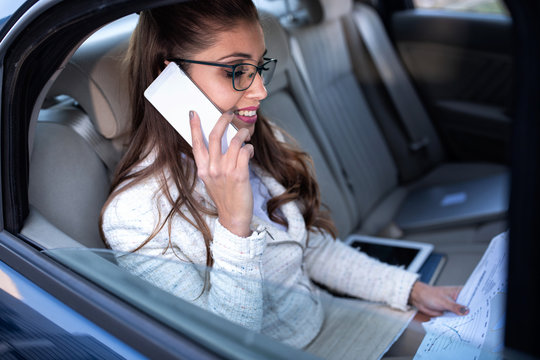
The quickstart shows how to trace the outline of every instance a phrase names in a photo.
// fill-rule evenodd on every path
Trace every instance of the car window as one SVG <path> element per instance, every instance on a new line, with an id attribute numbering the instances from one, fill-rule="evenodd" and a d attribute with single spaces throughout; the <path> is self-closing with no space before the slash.
<path id="1" fill-rule="evenodd" d="M 0 3 L 0 30 L 9 18 L 16 10 L 18 8 L 26 1 L 24 0 L 14 0 L 10 1 L 4 1 Z"/>
<path id="2" fill-rule="evenodd" d="M 10 17 L 3 17 L 5 18 L 0 18 L 0 29 L 2 28 L 5 23 L 6 23 L 9 18 Z"/>
<path id="3" fill-rule="evenodd" d="M 499 14 L 508 15 L 509 13 L 505 5 L 502 0 L 414 0 L 414 4 L 416 8 L 429 9 L 437 9 L 470 12 L 493 14 Z"/>
<path id="4" fill-rule="evenodd" d="M 415 312 L 395 310 L 383 304 L 342 297 L 336 294 L 332 296 L 322 289 L 318 290 L 320 297 L 316 297 L 301 286 L 293 288 L 274 284 L 266 280 L 262 283 L 185 261 L 174 261 L 161 258 L 101 249 L 54 249 L 43 252 L 136 307 L 185 335 L 203 342 L 210 348 L 220 354 L 238 356 L 238 344 L 274 351 L 286 358 L 291 358 L 299 351 L 293 347 L 286 345 L 288 337 L 295 336 L 285 330 L 283 338 L 276 342 L 276 332 L 272 337 L 258 333 L 227 320 L 227 315 L 214 310 L 228 301 L 224 298 L 204 299 L 212 287 L 220 283 L 243 290 L 262 286 L 263 319 L 261 332 L 265 333 L 271 321 L 278 321 L 284 329 L 295 329 L 294 324 L 302 320 L 295 316 L 279 317 L 280 313 L 275 310 L 276 298 L 283 303 L 291 300 L 303 302 L 308 310 L 311 303 L 322 301 L 325 313 L 331 324 L 325 324 L 313 342 L 305 348 L 304 355 L 315 355 L 326 359 L 343 357 L 335 353 L 360 343 L 366 358 L 379 358 L 408 325 Z M 192 278 L 200 284 L 202 279 L 211 279 L 206 287 L 192 288 L 188 285 Z M 441 334 L 448 337 L 448 341 L 453 341 L 453 333 Z M 476 351 L 477 345 L 470 343 L 470 351 Z M 268 301 L 268 296 L 273 296 L 275 301 Z M 327 347 L 329 343 L 333 344 L 332 348 Z"/>
<path id="5" fill-rule="evenodd" d="M 172 273 L 183 274 L 203 278 L 214 270 L 184 262 L 170 261 L 128 253 L 121 253 L 108 250 L 70 249 L 55 249 L 45 253 L 145 312 L 183 333 L 187 333 L 194 338 L 202 339 L 220 353 L 229 351 L 227 336 L 235 336 L 231 341 L 246 344 L 266 343 L 279 349 L 279 344 L 268 337 L 263 337 L 247 329 L 239 329 L 227 320 L 216 321 L 216 315 L 199 305 L 204 288 L 194 289 L 199 291 L 189 292 L 176 284 L 167 284 L 160 281 Z M 366 303 L 366 323 L 372 324 L 369 332 L 373 332 L 374 324 L 387 324 L 384 326 L 393 326 L 402 322 L 409 315 L 391 310 L 378 304 Z M 267 292 L 282 293 L 288 290 L 265 281 L 264 286 Z M 220 277 L 228 280 L 231 284 L 246 283 L 245 279 L 240 280 L 232 274 L 219 273 Z M 308 303 L 313 300 L 298 288 L 295 295 Z M 345 342 L 359 334 L 343 332 L 339 341 Z M 353 307 L 342 306 L 339 311 L 346 316 L 354 311 Z M 271 313 L 274 309 L 264 308 L 265 313 Z M 283 347 L 283 351 L 293 351 L 293 348 Z M 392 334 L 386 327 L 384 333 Z M 153 271 L 143 271 L 151 267 Z M 369 345 L 379 345 L 372 341 Z M 296 319 L 284 319 L 292 321 Z M 373 352 L 378 351 L 376 347 Z"/>
<path id="6" fill-rule="evenodd" d="M 0 337 L 0 358 L 4 359 L 17 358 L 29 358 L 42 357 L 46 353 L 49 359 L 58 358 L 66 358 L 109 359 L 113 360 L 126 359 L 146 360 L 146 357 L 110 333 L 96 325 L 91 319 L 83 317 L 77 312 L 12 268 L 0 260 Z M 77 348 L 75 355 L 73 348 Z"/>
<path id="7" fill-rule="evenodd" d="M 277 302 L 285 303 L 290 302 L 302 303 L 301 309 L 314 309 L 319 300 L 307 288 L 308 284 L 293 288 L 275 284 L 267 280 L 260 282 L 185 261 L 173 261 L 155 257 L 98 249 L 55 249 L 44 252 L 138 308 L 179 331 L 195 339 L 205 339 L 208 345 L 220 354 L 227 354 L 231 345 L 227 342 L 268 346 L 292 354 L 296 351 L 293 347 L 285 345 L 291 337 L 295 336 L 291 329 L 297 329 L 296 323 L 302 320 L 295 316 L 284 316 L 274 308 Z M 342 333 L 336 341 L 348 344 L 352 341 L 365 341 L 364 350 L 374 355 L 382 353 L 407 324 L 414 313 L 394 310 L 380 304 L 344 299 L 337 310 L 344 318 L 356 315 L 358 325 L 354 331 Z M 254 332 L 246 327 L 241 327 L 226 319 L 230 314 L 219 311 L 228 308 L 228 298 L 217 289 L 223 285 L 248 293 L 262 287 L 263 293 L 261 300 L 263 316 L 261 333 L 272 333 L 274 338 L 279 337 L 278 333 L 264 330 L 277 322 L 282 329 L 280 342 Z M 325 354 L 323 346 L 308 349 L 325 358 L 331 354 Z M 229 312 L 237 311 L 235 306 L 229 306 Z M 202 285 L 206 281 L 206 286 L 189 286 L 193 284 Z M 274 297 L 273 301 L 268 301 L 267 297 Z"/>
<path id="8" fill-rule="evenodd" d="M 172 261 L 160 258 L 102 249 L 72 249 L 45 250 L 44 253 L 92 281 L 130 304 L 183 334 L 197 341 L 226 358 L 232 357 L 249 358 L 249 356 L 239 356 L 243 346 L 268 355 L 261 358 L 289 358 L 298 354 L 298 350 L 231 322 L 206 309 L 213 307 L 205 297 L 208 288 L 190 287 L 190 283 L 203 284 L 206 276 L 211 272 L 214 277 L 219 277 L 221 282 L 234 286 L 239 285 L 249 288 L 258 284 L 243 277 L 217 272 L 211 269 L 184 261 Z M 279 291 L 278 287 L 265 283 L 265 288 Z M 298 293 L 297 297 L 310 301 L 305 293 Z"/>

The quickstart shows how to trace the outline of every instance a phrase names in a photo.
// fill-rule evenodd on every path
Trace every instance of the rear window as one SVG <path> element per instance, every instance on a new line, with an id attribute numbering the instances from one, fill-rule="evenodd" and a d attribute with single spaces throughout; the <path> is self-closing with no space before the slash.
<path id="1" fill-rule="evenodd" d="M 414 0 L 414 4 L 416 8 L 431 9 L 438 9 L 459 11 L 480 13 L 495 14 L 508 15 L 509 13 L 505 5 L 502 0 Z"/>
<path id="2" fill-rule="evenodd" d="M 2 28 L 5 23 L 6 23 L 9 18 L 10 17 L 3 17 L 5 18 L 0 18 L 0 29 Z"/>
<path id="3" fill-rule="evenodd" d="M 7 21 L 10 17 L 16 10 L 18 8 L 26 1 L 24 0 L 12 0 L 10 1 L 6 1 L 0 2 L 0 29 L 5 25 Z"/>

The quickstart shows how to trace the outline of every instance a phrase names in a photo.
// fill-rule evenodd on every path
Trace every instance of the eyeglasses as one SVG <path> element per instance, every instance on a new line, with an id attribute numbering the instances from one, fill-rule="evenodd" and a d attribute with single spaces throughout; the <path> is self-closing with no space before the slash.
<path id="1" fill-rule="evenodd" d="M 250 87 L 254 80 L 257 73 L 262 77 L 264 86 L 265 85 L 269 84 L 273 76 L 276 67 L 277 59 L 269 58 L 263 58 L 264 62 L 263 64 L 258 66 L 247 63 L 242 63 L 233 65 L 229 65 L 217 63 L 191 60 L 181 59 L 170 59 L 168 60 L 178 64 L 182 62 L 213 66 L 221 67 L 231 69 L 227 72 L 227 76 L 232 78 L 232 82 L 233 88 L 237 91 L 245 91 Z"/>

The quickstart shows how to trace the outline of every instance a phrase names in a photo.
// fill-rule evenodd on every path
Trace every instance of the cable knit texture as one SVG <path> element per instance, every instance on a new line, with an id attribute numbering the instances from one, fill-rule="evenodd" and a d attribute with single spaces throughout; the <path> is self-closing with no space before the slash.
<path id="1" fill-rule="evenodd" d="M 290 202 L 280 208 L 289 223 L 285 231 L 255 216 L 252 220 L 253 234 L 246 238 L 236 236 L 222 226 L 216 217 L 204 216 L 213 236 L 211 251 L 214 262 L 212 269 L 206 269 L 206 249 L 202 234 L 187 221 L 179 216 L 172 217 L 170 227 L 165 225 L 152 240 L 134 254 L 118 257 L 119 264 L 138 276 L 171 293 L 236 323 L 296 347 L 304 347 L 315 337 L 322 327 L 324 316 L 318 290 L 310 278 L 338 292 L 369 300 L 385 302 L 395 308 L 406 310 L 409 293 L 417 275 L 396 267 L 383 264 L 333 239 L 326 233 L 309 233 L 309 246 L 306 245 L 308 235 L 303 218 L 296 203 Z M 159 184 L 157 178 L 151 178 L 130 188 L 113 199 L 104 213 L 103 230 L 112 249 L 123 252 L 131 252 L 145 241 L 171 209 L 171 204 L 158 192 Z M 272 196 L 284 193 L 284 187 L 258 167 L 251 167 Z M 199 181 L 195 190 L 203 202 L 212 205 L 203 183 Z M 171 187 L 172 197 L 178 196 L 178 189 Z M 183 207 L 182 212 L 191 219 L 188 210 Z"/>

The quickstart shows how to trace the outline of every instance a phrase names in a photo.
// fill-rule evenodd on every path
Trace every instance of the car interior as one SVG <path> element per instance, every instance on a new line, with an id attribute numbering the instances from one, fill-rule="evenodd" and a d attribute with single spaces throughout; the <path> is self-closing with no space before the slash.
<path id="1" fill-rule="evenodd" d="M 441 85 L 452 76 L 434 65 L 429 68 L 419 66 L 418 59 L 445 57 L 447 47 L 434 54 L 435 45 L 428 40 L 417 43 L 412 41 L 414 29 L 400 32 L 398 39 L 385 31 L 385 25 L 371 4 L 349 0 L 314 0 L 298 2 L 284 10 L 283 1 L 258 1 L 268 54 L 279 61 L 261 109 L 266 116 L 292 136 L 301 148 L 312 156 L 324 203 L 328 206 L 342 240 L 355 233 L 433 243 L 437 252 L 446 254 L 447 262 L 436 285 L 463 284 L 480 259 L 491 238 L 507 229 L 508 167 L 504 158 L 505 138 L 498 132 L 486 140 L 493 150 L 484 157 L 482 143 L 475 143 L 475 134 L 488 127 L 486 117 L 494 117 L 498 125 L 505 130 L 511 120 L 503 106 L 492 105 L 480 98 L 475 104 L 447 94 L 462 94 L 462 88 L 448 89 Z M 135 13 L 105 26 L 86 39 L 66 62 L 64 68 L 49 89 L 36 122 L 30 126 L 30 169 L 29 192 L 30 212 L 20 233 L 46 249 L 79 247 L 105 248 L 98 229 L 99 214 L 108 195 L 111 175 L 127 144 L 126 130 L 130 119 L 126 79 L 123 73 L 123 56 L 138 17 Z M 440 197 L 434 203 L 429 196 L 441 194 L 454 213 L 441 213 Z M 464 197 L 475 199 L 475 211 L 469 212 L 460 206 Z M 411 22 L 411 14 L 402 14 L 393 19 L 400 28 Z M 457 131 L 478 120 L 482 124 L 470 133 Z M 480 67 L 487 67 L 491 58 L 482 52 Z M 438 85 L 428 80 L 426 73 L 442 78 Z M 496 55 L 503 66 L 510 66 L 504 55 Z M 441 124 L 434 121 L 434 115 L 447 120 Z M 424 82 L 412 83 L 411 73 Z M 428 107 L 429 96 L 437 98 Z M 449 71 L 452 59 L 445 59 Z"/>

